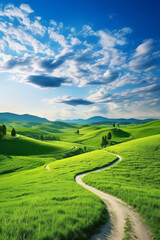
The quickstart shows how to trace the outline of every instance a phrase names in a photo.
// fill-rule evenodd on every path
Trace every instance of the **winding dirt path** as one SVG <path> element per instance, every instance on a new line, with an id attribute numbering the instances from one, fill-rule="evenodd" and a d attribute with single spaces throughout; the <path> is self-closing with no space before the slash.
<path id="1" fill-rule="evenodd" d="M 152 234 L 150 230 L 146 225 L 142 219 L 137 212 L 134 211 L 132 207 L 129 206 L 124 202 L 120 199 L 109 194 L 105 193 L 90 186 L 85 184 L 82 180 L 82 178 L 86 175 L 91 172 L 96 172 L 101 171 L 105 169 L 107 169 L 113 166 L 118 162 L 122 160 L 122 158 L 118 155 L 112 153 L 110 153 L 114 155 L 119 159 L 113 163 L 106 167 L 97 170 L 89 171 L 86 173 L 77 175 L 75 179 L 76 182 L 88 190 L 95 194 L 99 196 L 105 204 L 106 205 L 109 212 L 110 216 L 108 223 L 104 225 L 101 229 L 99 234 L 92 236 L 91 240 L 121 240 L 125 237 L 125 233 L 124 229 L 126 226 L 126 221 L 129 221 L 130 225 L 131 225 L 130 238 L 126 238 L 132 240 L 153 240 Z"/>

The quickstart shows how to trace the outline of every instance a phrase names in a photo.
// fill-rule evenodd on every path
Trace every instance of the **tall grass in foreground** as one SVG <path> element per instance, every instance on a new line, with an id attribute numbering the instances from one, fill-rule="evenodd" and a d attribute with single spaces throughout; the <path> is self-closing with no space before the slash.
<path id="1" fill-rule="evenodd" d="M 83 181 L 90 185 L 103 191 L 117 196 L 131 205 L 140 213 L 147 223 L 151 228 L 157 240 L 160 240 L 160 135 L 153 136 L 139 139 L 113 146 L 108 148 L 109 151 L 114 152 L 122 156 L 123 160 L 117 164 L 112 168 L 96 173 L 91 173 L 84 177 Z"/>
<path id="2" fill-rule="evenodd" d="M 51 171 L 46 170 L 45 165 L 29 170 L 24 170 L 20 172 L 16 172 L 11 174 L 4 174 L 0 175 L 0 239 L 5 240 L 76 240 L 87 239 L 94 232 L 96 227 L 102 223 L 105 219 L 106 208 L 98 197 L 79 186 L 74 180 L 75 174 L 91 169 L 103 166 L 113 161 L 115 157 L 103 150 L 88 153 L 58 161 L 49 164 Z M 36 161 L 36 157 L 34 157 L 34 161 Z"/>

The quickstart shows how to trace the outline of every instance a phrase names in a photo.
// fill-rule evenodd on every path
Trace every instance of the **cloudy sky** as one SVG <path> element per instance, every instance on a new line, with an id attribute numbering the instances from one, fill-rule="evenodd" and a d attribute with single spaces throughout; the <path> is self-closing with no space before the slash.
<path id="1" fill-rule="evenodd" d="M 159 0 L 84 0 L 28 0 L 24 2 L 19 0 L 9 1 L 0 1 L 0 112 L 12 112 L 21 114 L 26 113 L 45 117 L 51 120 L 63 119 L 87 118 L 95 115 L 99 115 L 111 118 L 160 118 L 160 33 L 159 29 L 160 21 L 160 4 Z"/>

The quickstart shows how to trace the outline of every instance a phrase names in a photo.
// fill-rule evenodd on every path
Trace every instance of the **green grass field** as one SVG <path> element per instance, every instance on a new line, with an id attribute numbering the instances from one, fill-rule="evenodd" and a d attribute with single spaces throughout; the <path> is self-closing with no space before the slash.
<path id="1" fill-rule="evenodd" d="M 123 160 L 109 170 L 93 174 L 90 174 L 85 177 L 86 182 L 96 187 L 121 198 L 137 209 L 151 227 L 155 235 L 157 240 L 160 239 L 160 235 L 158 224 L 160 221 L 160 191 L 159 187 L 160 179 L 160 134 L 160 120 L 156 121 L 144 124 L 123 126 L 123 128 L 113 128 L 112 125 L 78 125 L 58 122 L 50 123 L 24 123 L 10 122 L 7 135 L 0 142 L 0 240 L 76 240 L 87 239 L 94 233 L 96 229 L 106 218 L 106 210 L 104 205 L 98 197 L 79 186 L 74 180 L 76 175 L 85 171 L 101 167 L 114 161 L 115 157 L 106 151 L 116 152 L 123 157 Z M 61 141 L 40 141 L 38 139 L 40 134 L 54 134 Z M 108 135 L 108 131 L 112 133 L 112 138 L 106 149 L 99 150 L 101 147 L 102 136 Z M 14 127 L 19 135 L 14 138 L 10 136 L 11 127 Z M 49 164 L 50 170 L 45 169 L 47 164 Z M 84 153 L 84 145 L 87 149 L 87 153 Z M 76 133 L 79 128 L 80 134 Z"/>
<path id="2" fill-rule="evenodd" d="M 0 201 L 1 205 L 0 212 L 0 239 L 11 239 L 15 240 L 19 239 L 36 240 L 53 239 L 57 240 L 62 239 L 80 239 L 88 239 L 88 236 L 95 231 L 95 227 L 104 221 L 104 214 L 106 211 L 105 207 L 101 202 L 99 198 L 85 190 L 74 181 L 74 178 L 77 173 L 102 166 L 113 161 L 115 157 L 102 150 L 84 154 L 78 156 L 55 162 L 49 164 L 51 171 L 46 170 L 45 165 L 30 170 L 26 170 L 16 173 L 4 174 L 0 175 Z M 24 166 L 27 163 L 23 160 Z M 99 159 L 99 155 L 101 155 L 101 159 Z M 94 205 L 94 209 L 90 207 Z M 54 159 L 50 159 L 51 162 Z M 32 160 L 28 158 L 29 161 Z"/>
<path id="3" fill-rule="evenodd" d="M 153 231 L 155 235 L 157 240 L 160 239 L 160 231 L 159 227 L 160 217 L 160 155 L 160 135 L 152 136 L 131 141 L 110 147 L 107 150 L 118 154 L 123 157 L 122 161 L 117 164 L 111 169 L 96 173 L 91 173 L 84 177 L 84 181 L 89 185 L 91 185 L 105 192 L 110 193 L 117 196 L 125 201 L 129 204 L 133 206 L 142 216 L 146 221 Z"/>
<path id="4" fill-rule="evenodd" d="M 22 135 L 15 137 L 11 137 L 8 133 L 8 135 L 4 137 L 4 138 L 0 143 L 0 154 L 11 155 L 15 155 L 19 156 L 19 155 L 23 156 L 30 155 L 37 155 L 53 153 L 62 152 L 69 150 L 75 147 L 76 145 L 77 144 L 73 143 L 58 141 L 43 141 L 37 140 L 23 136 Z"/>

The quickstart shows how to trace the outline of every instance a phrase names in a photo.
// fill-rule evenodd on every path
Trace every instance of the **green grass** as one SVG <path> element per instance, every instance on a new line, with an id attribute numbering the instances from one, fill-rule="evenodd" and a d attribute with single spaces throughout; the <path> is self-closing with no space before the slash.
<path id="1" fill-rule="evenodd" d="M 126 223 L 124 228 L 125 238 L 124 236 L 123 240 L 130 240 L 131 239 L 130 236 L 132 230 L 131 225 L 129 218 L 124 219 L 126 220 Z"/>
<path id="2" fill-rule="evenodd" d="M 102 172 L 87 175 L 85 179 L 88 183 L 104 191 L 108 192 L 121 198 L 137 209 L 151 227 L 157 239 L 160 239 L 160 231 L 157 226 L 160 221 L 160 189 L 159 185 L 160 179 L 160 135 L 154 135 L 160 132 L 160 119 L 154 122 L 132 126 L 126 126 L 117 130 L 113 129 L 111 125 L 94 125 L 88 126 L 71 124 L 58 122 L 50 123 L 35 123 L 9 122 L 8 133 L 14 126 L 17 132 L 26 135 L 16 138 L 12 138 L 9 132 L 0 143 L 0 239 L 5 240 L 75 240 L 88 239 L 91 234 L 95 232 L 95 228 L 103 222 L 106 211 L 105 206 L 101 203 L 100 199 L 74 182 L 74 177 L 79 173 L 106 165 L 112 162 L 116 158 L 105 150 L 98 150 L 83 154 L 84 146 L 87 146 L 87 151 L 100 148 L 102 136 L 108 135 L 109 130 L 112 134 L 111 144 L 121 143 L 107 148 L 110 152 L 115 152 L 122 156 L 123 160 L 110 169 Z M 37 140 L 40 134 L 53 134 L 61 139 L 61 141 L 41 141 Z M 126 221 L 126 239 L 128 236 L 129 226 Z M 48 162 L 51 170 L 47 171 L 45 167 Z M 80 134 L 76 134 L 77 129 L 80 129 Z M 140 139 L 132 140 L 133 136 Z M 146 137 L 150 135 L 156 136 Z"/>
<path id="3" fill-rule="evenodd" d="M 14 173 L 20 171 L 26 170 L 38 167 L 46 163 L 46 159 L 32 157 L 16 156 L 10 156 L 0 155 L 0 175 L 5 174 Z"/>
<path id="4" fill-rule="evenodd" d="M 115 165 L 113 168 L 96 173 L 91 173 L 86 176 L 83 180 L 88 184 L 93 186 L 105 192 L 107 192 L 117 196 L 131 205 L 140 213 L 147 223 L 151 228 L 157 240 L 160 239 L 160 231 L 159 227 L 160 217 L 160 164 L 160 135 L 156 135 L 148 137 L 139 139 L 116 145 L 108 148 L 109 151 L 114 152 L 122 156 L 123 160 Z"/>
<path id="5" fill-rule="evenodd" d="M 72 149 L 76 144 L 59 141 L 52 141 L 47 142 L 38 140 L 34 140 L 34 139 L 22 136 L 16 137 L 11 137 L 9 133 L 1 142 L 0 140 L 0 154 L 10 155 L 14 155 L 18 156 L 20 155 L 24 156 L 29 155 L 36 155 L 53 153 L 62 152 Z"/>
<path id="6" fill-rule="evenodd" d="M 141 138 L 153 135 L 160 134 L 160 120 L 157 120 L 152 122 L 141 124 L 138 125 L 125 128 L 125 130 L 131 133 L 134 137 L 135 138 Z"/>
<path id="7" fill-rule="evenodd" d="M 89 139 L 90 140 L 84 140 L 82 143 L 95 149 L 99 148 L 100 149 L 101 147 L 102 137 L 106 135 L 107 137 L 108 135 L 108 133 L 111 132 L 112 136 L 111 140 L 109 141 L 109 145 L 111 144 L 115 144 L 130 140 L 132 139 L 132 137 L 130 133 L 120 129 L 108 129 L 101 132 L 99 130 L 99 135 L 97 137 Z"/>
<path id="8" fill-rule="evenodd" d="M 100 225 L 105 219 L 106 208 L 98 197 L 79 186 L 74 180 L 75 174 L 99 167 L 100 167 L 113 161 L 115 157 L 102 150 L 84 154 L 63 160 L 54 162 L 49 164 L 51 171 L 46 170 L 44 165 L 32 170 L 26 170 L 9 174 L 0 175 L 0 206 L 0 239 L 9 240 L 36 240 L 64 240 L 76 240 L 87 239 L 94 232 L 96 227 Z"/>

